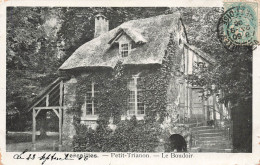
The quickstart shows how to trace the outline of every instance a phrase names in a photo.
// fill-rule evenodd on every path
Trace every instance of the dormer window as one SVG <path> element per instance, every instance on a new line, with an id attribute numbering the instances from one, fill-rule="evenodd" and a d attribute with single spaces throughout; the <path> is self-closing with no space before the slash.
<path id="1" fill-rule="evenodd" d="M 120 43 L 120 48 L 119 49 L 121 57 L 127 57 L 129 55 L 131 48 L 131 44 L 129 43 Z"/>

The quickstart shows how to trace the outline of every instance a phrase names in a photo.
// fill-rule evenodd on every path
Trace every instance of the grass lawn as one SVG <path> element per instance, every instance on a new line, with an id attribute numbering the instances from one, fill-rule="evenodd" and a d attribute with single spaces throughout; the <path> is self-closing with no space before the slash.
<path id="1" fill-rule="evenodd" d="M 6 138 L 6 144 L 18 143 L 27 142 L 32 142 L 32 135 L 28 133 L 7 133 Z"/>
<path id="2" fill-rule="evenodd" d="M 6 136 L 6 148 L 7 152 L 21 152 L 27 149 L 29 150 L 27 151 L 32 151 L 32 136 L 31 132 L 8 132 Z M 49 133 L 47 131 L 47 137 L 43 139 L 40 139 L 36 137 L 36 151 L 52 151 L 56 150 L 58 143 L 58 134 L 57 132 Z"/>

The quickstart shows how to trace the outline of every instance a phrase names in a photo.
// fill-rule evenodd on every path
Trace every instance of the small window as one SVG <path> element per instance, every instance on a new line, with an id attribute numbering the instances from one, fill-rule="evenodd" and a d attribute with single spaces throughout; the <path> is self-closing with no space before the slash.
<path id="1" fill-rule="evenodd" d="M 98 85 L 93 82 L 87 85 L 87 91 L 85 95 L 85 100 L 84 98 L 85 104 L 83 110 L 83 116 L 92 115 L 98 115 L 99 113 L 98 109 L 98 105 L 97 96 L 99 93 L 97 86 Z"/>
<path id="2" fill-rule="evenodd" d="M 129 43 L 122 43 L 124 44 L 120 44 L 120 53 L 122 57 L 127 57 L 129 55 L 130 47 L 131 47 Z"/>
<path id="3" fill-rule="evenodd" d="M 142 100 L 141 101 L 142 91 L 143 93 L 142 89 L 139 89 L 137 83 L 138 85 L 139 78 L 137 77 L 133 77 L 128 83 L 128 88 L 130 91 L 128 101 L 128 114 L 132 116 L 133 115 L 137 116 L 141 115 L 145 115 L 145 106 Z"/>
<path id="4" fill-rule="evenodd" d="M 205 63 L 203 62 L 199 62 L 197 63 L 199 71 L 202 71 L 205 67 Z"/>
<path id="5" fill-rule="evenodd" d="M 203 68 L 204 67 L 204 63 L 202 62 L 198 62 L 198 66 L 199 68 Z"/>

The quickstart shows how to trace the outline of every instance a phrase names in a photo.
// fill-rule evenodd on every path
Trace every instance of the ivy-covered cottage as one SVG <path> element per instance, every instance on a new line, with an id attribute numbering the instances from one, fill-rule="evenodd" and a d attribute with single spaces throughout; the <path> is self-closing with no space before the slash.
<path id="1" fill-rule="evenodd" d="M 189 43 L 187 39 L 187 33 L 179 13 L 164 15 L 143 19 L 134 20 L 126 22 L 114 29 L 109 30 L 109 23 L 105 16 L 100 14 L 95 17 L 95 38 L 79 47 L 62 65 L 59 69 L 60 77 L 43 91 L 35 100 L 30 108 L 33 113 L 33 132 L 36 131 L 36 117 L 40 111 L 53 110 L 59 119 L 60 145 L 61 150 L 89 151 L 172 151 L 166 146 L 171 144 L 168 140 L 172 134 L 179 134 L 185 138 L 189 151 L 213 151 L 212 148 L 216 147 L 215 152 L 225 152 L 230 150 L 230 143 L 223 130 L 211 126 L 223 121 L 229 116 L 228 111 L 223 105 L 217 103 L 217 97 L 212 96 L 207 99 L 202 98 L 203 87 L 188 83 L 187 78 L 199 69 L 204 69 L 214 65 L 215 60 Z M 32 141 L 35 144 L 35 132 Z"/>

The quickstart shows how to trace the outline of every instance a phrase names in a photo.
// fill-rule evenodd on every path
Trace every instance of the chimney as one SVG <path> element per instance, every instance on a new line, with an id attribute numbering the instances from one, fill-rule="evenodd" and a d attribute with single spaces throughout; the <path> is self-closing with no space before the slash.
<path id="1" fill-rule="evenodd" d="M 95 29 L 94 38 L 95 38 L 109 31 L 109 22 L 105 16 L 101 14 L 97 14 L 95 17 Z"/>

